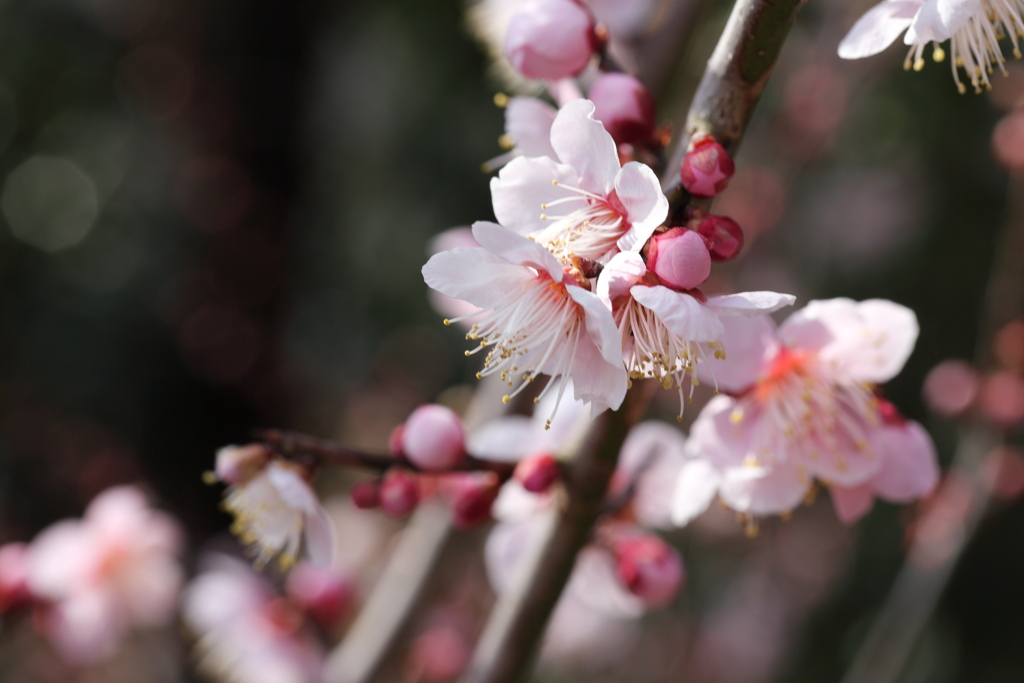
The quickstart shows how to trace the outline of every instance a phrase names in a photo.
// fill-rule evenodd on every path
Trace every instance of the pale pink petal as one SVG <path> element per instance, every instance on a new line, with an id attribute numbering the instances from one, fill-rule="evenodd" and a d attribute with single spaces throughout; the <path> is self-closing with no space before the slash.
<path id="1" fill-rule="evenodd" d="M 535 517 L 540 512 L 550 507 L 553 500 L 551 493 L 536 494 L 525 490 L 517 480 L 511 479 L 502 486 L 497 497 L 492 506 L 492 515 L 498 522 L 516 522 Z"/>
<path id="2" fill-rule="evenodd" d="M 628 384 L 627 376 L 621 361 L 614 365 L 609 363 L 589 337 L 581 337 L 573 362 L 571 375 L 575 398 L 579 401 L 591 403 L 591 416 L 595 417 L 606 409 L 617 410 L 625 397 Z"/>
<path id="3" fill-rule="evenodd" d="M 486 540 L 484 550 L 484 559 L 488 580 L 495 593 L 500 595 L 510 589 L 516 581 L 524 562 L 543 530 L 547 521 L 544 516 L 535 514 L 519 521 L 498 523 L 493 527 Z"/>
<path id="4" fill-rule="evenodd" d="M 874 490 L 880 497 L 895 503 L 907 503 L 924 496 L 934 490 L 939 480 L 939 470 L 935 446 L 927 431 L 918 423 L 910 421 L 901 426 L 886 426 L 876 430 L 873 436 L 873 445 L 883 462 L 872 483 Z"/>
<path id="5" fill-rule="evenodd" d="M 631 288 L 645 275 L 647 271 L 644 261 L 639 254 L 625 251 L 615 254 L 599 275 L 596 290 L 597 295 L 607 306 L 611 307 L 614 301 L 620 297 L 628 295 Z"/>
<path id="6" fill-rule="evenodd" d="M 664 459 L 682 461 L 685 456 L 684 452 L 686 440 L 684 434 L 677 427 L 661 421 L 649 420 L 638 424 L 631 429 L 621 448 L 617 467 L 619 471 L 631 475 L 642 468 L 650 468 L 656 461 Z"/>
<path id="7" fill-rule="evenodd" d="M 562 266 L 549 250 L 541 245 L 501 225 L 480 221 L 473 224 L 473 237 L 489 252 L 498 256 L 515 265 L 526 265 L 548 273 L 555 282 L 561 282 L 564 272 Z"/>
<path id="8" fill-rule="evenodd" d="M 473 236 L 471 227 L 467 226 L 460 226 L 443 231 L 434 236 L 429 242 L 427 251 L 430 255 L 460 247 L 480 247 Z"/>
<path id="9" fill-rule="evenodd" d="M 616 195 L 627 211 L 627 219 L 632 227 L 618 240 L 617 245 L 620 250 L 639 252 L 656 229 L 666 219 L 668 211 L 668 201 L 661 189 L 659 179 L 648 166 L 637 162 L 628 162 L 616 176 L 614 183 Z"/>
<path id="10" fill-rule="evenodd" d="M 462 247 L 436 254 L 429 259 L 422 269 L 424 280 L 429 287 L 454 299 L 467 302 L 475 307 L 486 309 L 499 302 L 508 292 L 532 280 L 535 276 L 526 269 L 512 264 L 482 248 L 470 248 Z"/>
<path id="11" fill-rule="evenodd" d="M 61 599 L 77 589 L 82 580 L 82 569 L 94 560 L 95 548 L 90 547 L 91 536 L 80 521 L 66 520 L 52 525 L 40 533 L 29 547 L 27 560 L 28 566 L 28 584 L 32 594 L 51 600 Z"/>
<path id="12" fill-rule="evenodd" d="M 621 339 L 609 306 L 602 301 L 598 296 L 577 286 L 570 286 L 565 289 L 571 298 L 584 310 L 587 332 L 601 353 L 606 362 L 613 366 L 621 367 L 622 361 Z"/>
<path id="13" fill-rule="evenodd" d="M 150 626 L 158 626 L 166 623 L 174 616 L 184 575 L 182 568 L 169 556 L 156 554 L 148 554 L 120 572 L 117 579 L 117 590 L 121 608 L 130 614 L 134 623 Z"/>
<path id="14" fill-rule="evenodd" d="M 76 664 L 87 664 L 96 663 L 109 658 L 116 653 L 126 626 L 118 615 L 117 603 L 110 591 L 98 588 L 90 591 L 82 591 L 53 606 L 43 621 L 43 629 L 66 661 Z"/>
<path id="15" fill-rule="evenodd" d="M 545 229 L 550 223 L 540 217 L 546 212 L 541 206 L 567 196 L 568 191 L 552 183 L 556 179 L 560 185 L 577 186 L 579 182 L 577 172 L 571 167 L 547 157 L 519 157 L 508 163 L 490 183 L 494 213 L 499 223 L 520 234 L 525 235 Z"/>
<path id="16" fill-rule="evenodd" d="M 831 498 L 838 518 L 845 524 L 852 524 L 869 512 L 873 505 L 874 498 L 870 484 L 863 484 L 856 487 L 846 488 L 835 486 L 830 489 Z"/>
<path id="17" fill-rule="evenodd" d="M 856 59 L 871 56 L 882 51 L 894 42 L 901 32 L 907 28 L 923 3 L 919 0 L 887 0 L 880 3 L 861 16 L 840 43 L 838 49 L 839 56 L 844 59 Z"/>
<path id="18" fill-rule="evenodd" d="M 684 526 L 701 514 L 708 508 L 718 491 L 722 478 L 721 473 L 708 460 L 696 459 L 688 462 L 681 468 L 675 486 L 672 514 L 672 522 L 678 526 Z"/>
<path id="19" fill-rule="evenodd" d="M 759 515 L 781 514 L 791 511 L 802 502 L 812 481 L 796 467 L 788 463 L 780 463 L 771 469 L 749 466 L 732 468 L 725 471 L 720 489 L 720 496 L 727 505 L 736 511 Z"/>
<path id="20" fill-rule="evenodd" d="M 550 414 L 555 411 L 555 403 L 557 399 L 557 393 L 553 388 L 535 408 L 532 419 L 533 434 L 529 444 L 529 449 L 532 453 L 547 452 L 557 455 L 573 455 L 565 450 L 574 446 L 578 436 L 587 429 L 590 421 L 586 404 L 573 398 L 575 391 L 571 379 L 566 388 L 566 395 L 558 406 L 558 410 L 552 419 Z"/>
<path id="21" fill-rule="evenodd" d="M 334 551 L 333 540 L 335 536 L 331 519 L 323 508 L 318 505 L 315 511 L 305 514 L 303 518 L 305 549 L 311 563 L 319 566 L 328 567 L 333 565 Z"/>
<path id="22" fill-rule="evenodd" d="M 701 382 L 717 385 L 718 389 L 730 393 L 740 393 L 754 384 L 760 374 L 778 351 L 779 345 L 775 323 L 767 316 L 725 316 L 721 320 L 725 331 L 721 339 L 726 353 L 726 359 L 717 359 L 711 354 L 707 355 L 706 362 L 697 363 L 696 374 Z"/>
<path id="23" fill-rule="evenodd" d="M 941 42 L 952 37 L 954 33 L 965 25 L 971 17 L 980 13 L 982 9 L 981 0 L 926 0 L 910 26 L 904 39 L 906 45 L 920 45 L 930 41 Z"/>
<path id="24" fill-rule="evenodd" d="M 755 291 L 710 297 L 706 306 L 720 316 L 737 315 L 751 316 L 773 312 L 796 302 L 796 296 L 767 291 Z"/>
<path id="25" fill-rule="evenodd" d="M 493 420 L 472 431 L 467 437 L 467 449 L 473 456 L 490 460 L 507 462 L 516 461 L 527 455 L 537 427 L 530 418 L 522 415 L 512 415 Z"/>
<path id="26" fill-rule="evenodd" d="M 871 443 L 853 443 L 845 431 L 837 429 L 834 433 L 830 434 L 828 443 L 813 438 L 802 441 L 801 446 L 807 451 L 801 454 L 801 459 L 812 473 L 827 483 L 844 487 L 857 486 L 867 481 L 878 472 L 882 458 L 875 452 Z M 870 437 L 870 429 L 858 415 L 849 412 L 839 419 L 852 423 L 860 423 L 859 428 Z"/>
<path id="27" fill-rule="evenodd" d="M 643 602 L 630 593 L 618 578 L 615 558 L 608 550 L 592 545 L 584 547 L 578 555 L 566 591 L 569 596 L 607 615 L 621 617 L 639 617 L 645 610 Z"/>
<path id="28" fill-rule="evenodd" d="M 779 338 L 787 347 L 811 351 L 817 351 L 834 341 L 834 335 L 830 328 L 818 315 L 820 301 L 811 301 L 803 308 L 789 315 L 779 328 Z M 849 299 L 834 299 L 830 301 L 832 306 L 848 306 L 850 316 L 855 314 L 855 302 Z"/>
<path id="29" fill-rule="evenodd" d="M 266 467 L 266 473 L 269 481 L 277 493 L 287 506 L 308 515 L 316 513 L 320 507 L 319 500 L 307 481 L 292 467 L 277 461 L 273 461 Z"/>
<path id="30" fill-rule="evenodd" d="M 665 528 L 671 523 L 677 477 L 685 461 L 685 438 L 681 430 L 673 425 L 658 421 L 645 421 L 632 428 L 621 449 L 617 471 L 625 475 L 624 481 L 635 481 L 636 485 L 632 505 L 639 523 L 648 528 Z"/>
<path id="31" fill-rule="evenodd" d="M 561 109 L 552 126 L 551 142 L 561 162 L 572 167 L 578 176 L 581 189 L 605 196 L 611 192 L 620 167 L 616 146 L 611 136 L 604 128 L 602 123 L 593 118 L 594 106 L 589 100 L 575 100 L 567 104 Z"/>
<path id="32" fill-rule="evenodd" d="M 702 410 L 691 428 L 686 450 L 690 457 L 709 460 L 716 468 L 723 469 L 742 465 L 751 451 L 751 439 L 761 415 L 753 406 L 742 406 L 736 399 L 723 395 L 719 395 L 712 398 Z"/>
<path id="33" fill-rule="evenodd" d="M 690 295 L 672 290 L 660 285 L 651 287 L 639 285 L 632 288 L 631 293 L 636 301 L 654 312 L 670 331 L 684 339 L 696 342 L 706 342 L 717 341 L 724 333 L 723 325 L 716 314 L 709 308 Z"/>
<path id="34" fill-rule="evenodd" d="M 558 111 L 545 101 L 532 97 L 518 96 L 510 99 L 505 109 L 505 131 L 512 138 L 516 151 L 527 157 L 547 157 L 557 160 L 557 155 L 550 143 L 551 128 Z"/>

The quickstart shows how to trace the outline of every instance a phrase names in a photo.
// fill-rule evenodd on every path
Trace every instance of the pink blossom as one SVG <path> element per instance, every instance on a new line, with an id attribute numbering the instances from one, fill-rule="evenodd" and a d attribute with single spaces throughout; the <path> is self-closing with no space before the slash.
<path id="1" fill-rule="evenodd" d="M 298 560 L 301 543 L 312 561 L 324 565 L 330 564 L 333 553 L 331 524 L 308 480 L 308 474 L 300 465 L 279 459 L 268 461 L 265 466 L 239 481 L 231 483 L 225 494 L 224 507 L 236 517 L 231 530 L 255 550 L 255 562 L 261 566 L 277 555 L 282 568 L 288 568 Z M 227 447 L 217 455 L 227 452 L 238 447 Z"/>
<path id="2" fill-rule="evenodd" d="M 505 132 L 500 141 L 503 146 L 511 150 L 485 163 L 483 168 L 488 172 L 499 169 L 517 156 L 531 157 L 547 157 L 557 161 L 558 156 L 551 144 L 551 129 L 558 112 L 556 108 L 539 98 L 524 96 L 517 96 L 509 99 L 505 105 Z"/>
<path id="3" fill-rule="evenodd" d="M 214 474 L 217 479 L 226 484 L 237 484 L 254 476 L 265 467 L 269 460 L 271 455 L 268 449 L 262 444 L 255 443 L 243 446 L 225 446 L 218 451 L 215 457 L 215 467 Z"/>
<path id="4" fill-rule="evenodd" d="M 583 5 L 573 0 L 525 0 L 510 18 L 505 43 L 505 54 L 513 66 L 527 78 L 556 80 L 579 73 L 589 62 L 594 50 L 594 27 L 591 15 Z"/>
<path id="5" fill-rule="evenodd" d="M 480 377 L 497 373 L 511 387 L 520 384 L 503 398 L 507 402 L 543 372 L 553 378 L 541 393 L 541 397 L 557 385 L 561 396 L 571 377 L 577 399 L 590 402 L 595 414 L 608 408 L 617 409 L 626 394 L 626 378 L 620 363 L 620 345 L 610 313 L 597 296 L 581 287 L 546 248 L 497 224 L 479 222 L 474 225 L 474 236 L 483 248 L 459 248 L 433 256 L 422 269 L 426 284 L 446 295 L 469 302 L 487 312 L 479 315 L 466 338 L 479 344 L 467 356 L 489 348 Z"/>
<path id="6" fill-rule="evenodd" d="M 42 532 L 29 547 L 27 561 L 27 583 L 34 598 L 41 603 L 37 623 L 54 644 L 61 656 L 73 663 L 90 663 L 106 659 L 114 655 L 127 632 L 134 626 L 154 627 L 166 624 L 173 617 L 182 579 L 182 571 L 176 558 L 181 548 L 181 530 L 172 518 L 149 507 L 142 492 L 136 487 L 124 486 L 106 490 L 89 505 L 82 520 L 68 520 L 57 523 Z"/>
<path id="7" fill-rule="evenodd" d="M 716 493 L 731 509 L 755 515 L 785 513 L 802 502 L 816 478 L 829 485 L 841 517 L 848 520 L 866 512 L 873 494 L 899 503 L 925 495 L 937 482 L 937 463 L 933 444 L 921 426 L 898 417 L 893 408 L 876 397 L 872 386 L 896 376 L 912 351 L 919 329 L 913 311 L 888 301 L 872 300 L 858 303 L 845 299 L 812 302 L 789 318 L 778 330 L 768 317 L 725 319 L 724 343 L 730 350 L 730 361 L 713 360 L 697 372 L 704 377 L 714 375 L 720 387 L 738 397 L 716 396 L 702 411 L 691 431 L 688 449 L 693 459 L 684 467 L 678 482 L 674 519 L 682 525 L 704 510 Z"/>
<path id="8" fill-rule="evenodd" d="M 461 419 L 456 413 L 447 407 L 435 404 L 427 404 L 419 407 L 411 413 L 405 424 L 402 434 L 402 452 L 414 464 L 422 469 L 433 470 L 448 470 L 465 456 L 465 437 Z"/>
<path id="9" fill-rule="evenodd" d="M 182 615 L 186 624 L 196 637 L 195 650 L 198 668 L 212 678 L 230 683 L 317 683 L 322 681 L 322 654 L 315 639 L 303 625 L 303 615 L 296 607 L 274 593 L 270 585 L 244 564 L 226 556 L 204 558 L 205 569 L 187 586 L 183 596 Z"/>
<path id="10" fill-rule="evenodd" d="M 431 255 L 461 247 L 476 247 L 480 246 L 473 237 L 471 227 L 456 227 L 444 231 L 435 236 L 429 243 L 428 252 Z M 467 302 L 447 296 L 435 290 L 429 290 L 428 295 L 430 303 L 435 310 L 447 318 L 462 319 L 475 313 L 479 312 L 479 308 Z M 401 448 L 392 448 L 393 454 L 398 454 Z"/>
<path id="11" fill-rule="evenodd" d="M 713 197 L 724 190 L 735 171 L 735 165 L 727 151 L 711 137 L 704 137 L 693 142 L 691 148 L 684 157 L 680 172 L 683 187 L 694 196 L 704 198 Z"/>
<path id="12" fill-rule="evenodd" d="M 632 75 L 621 73 L 605 73 L 596 79 L 588 91 L 587 96 L 593 103 L 595 108 L 594 117 L 601 122 L 617 144 L 647 144 L 654 136 L 656 124 L 654 100 L 644 84 Z"/>
<path id="13" fill-rule="evenodd" d="M 926 377 L 922 391 L 925 400 L 931 410 L 945 417 L 954 417 L 965 412 L 970 408 L 978 394 L 979 380 L 977 371 L 967 361 L 953 360 L 946 360 L 935 366 Z"/>
<path id="14" fill-rule="evenodd" d="M 574 100 L 561 108 L 551 128 L 551 145 L 557 154 L 557 159 L 546 157 L 513 159 L 491 183 L 492 199 L 497 222 L 515 232 L 532 237 L 565 261 L 571 256 L 606 261 L 617 251 L 639 251 L 668 214 L 668 201 L 653 170 L 637 161 L 620 166 L 616 144 L 600 122 L 594 119 L 594 104 L 586 100 Z"/>
<path id="15" fill-rule="evenodd" d="M 355 597 L 355 586 L 352 576 L 336 567 L 326 567 L 304 562 L 300 562 L 292 569 L 287 578 L 285 588 L 287 596 L 313 619 L 326 628 L 332 627 L 351 604 Z"/>
<path id="16" fill-rule="evenodd" d="M 680 420 L 685 399 L 684 390 L 688 382 L 691 394 L 698 381 L 693 370 L 710 357 L 724 358 L 726 350 L 721 342 L 726 331 L 722 321 L 729 316 L 751 316 L 776 310 L 795 301 L 794 296 L 769 292 L 752 292 L 706 298 L 699 290 L 679 291 L 664 285 L 654 273 L 650 272 L 638 253 L 622 252 L 613 257 L 600 275 L 597 289 L 599 297 L 611 307 L 619 331 L 623 352 L 623 361 L 631 379 L 656 378 L 666 390 L 676 386 L 680 397 Z"/>
<path id="17" fill-rule="evenodd" d="M 839 57 L 846 59 L 857 59 L 877 54 L 892 44 L 905 29 L 904 43 L 911 47 L 903 67 L 920 71 L 924 66 L 923 52 L 929 43 L 934 43 L 933 60 L 942 62 L 947 56 L 938 43 L 950 40 L 950 59 L 953 76 L 958 89 L 963 94 L 967 89 L 959 80 L 959 69 L 963 67 L 977 93 L 991 86 L 988 75 L 996 65 L 1005 74 L 1005 60 L 998 42 L 1003 32 L 1010 37 L 1015 57 L 1020 57 L 1019 37 L 1024 28 L 1021 18 L 1024 5 L 1018 0 L 916 0 L 885 0 L 864 14 L 854 25 L 838 47 Z"/>

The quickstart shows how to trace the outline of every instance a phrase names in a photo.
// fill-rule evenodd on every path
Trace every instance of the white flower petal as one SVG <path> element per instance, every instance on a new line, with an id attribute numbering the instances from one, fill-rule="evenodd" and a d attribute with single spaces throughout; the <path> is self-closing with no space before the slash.
<path id="1" fill-rule="evenodd" d="M 739 404 L 735 398 L 718 394 L 702 410 L 691 428 L 686 448 L 690 458 L 708 460 L 717 468 L 722 470 L 732 467 L 741 466 L 750 452 L 751 437 L 760 415 L 759 413 L 745 414 L 738 412 Z M 743 416 L 738 422 L 733 420 L 733 414 Z"/>
<path id="2" fill-rule="evenodd" d="M 678 526 L 684 526 L 704 512 L 713 500 L 718 491 L 721 481 L 721 474 L 711 463 L 705 460 L 697 459 L 686 463 L 680 471 L 676 484 L 672 512 L 672 522 Z"/>
<path id="3" fill-rule="evenodd" d="M 755 291 L 710 297 L 706 305 L 710 309 L 719 315 L 740 315 L 751 316 L 766 313 L 770 313 L 795 303 L 796 298 L 792 295 L 766 291 Z"/>
<path id="4" fill-rule="evenodd" d="M 467 440 L 467 450 L 474 456 L 491 460 L 505 462 L 514 462 L 526 456 L 534 437 L 536 426 L 530 418 L 520 415 L 513 415 L 490 421 L 469 434 Z"/>
<path id="5" fill-rule="evenodd" d="M 904 38 L 905 45 L 920 45 L 931 41 L 942 42 L 952 37 L 954 33 L 965 25 L 971 17 L 981 12 L 981 0 L 926 0 L 911 24 Z"/>
<path id="6" fill-rule="evenodd" d="M 591 403 L 591 416 L 595 417 L 606 409 L 618 409 L 624 399 L 628 385 L 627 375 L 620 359 L 614 366 L 605 359 L 594 342 L 588 337 L 582 337 L 578 346 L 576 355 L 573 360 L 572 376 L 574 393 L 577 400 Z"/>
<path id="7" fill-rule="evenodd" d="M 515 148 L 522 155 L 528 157 L 547 157 L 557 160 L 557 154 L 551 145 L 551 128 L 558 111 L 546 102 L 534 97 L 518 96 L 510 99 L 505 109 L 505 129 L 507 134 L 512 137 Z"/>
<path id="8" fill-rule="evenodd" d="M 482 248 L 461 247 L 436 254 L 430 258 L 421 271 L 427 285 L 440 293 L 456 300 L 468 302 L 474 307 L 488 309 L 503 298 L 508 291 L 533 279 L 534 275 L 522 268 L 512 264 Z"/>
<path id="9" fill-rule="evenodd" d="M 895 503 L 907 503 L 927 495 L 937 486 L 939 479 L 939 470 L 935 445 L 926 430 L 916 422 L 909 421 L 901 426 L 887 426 L 877 430 L 873 435 L 872 444 L 882 460 L 881 466 L 872 482 L 874 490 L 880 497 Z"/>
<path id="10" fill-rule="evenodd" d="M 572 167 L 578 176 L 581 189 L 605 196 L 614 188 L 614 183 L 620 167 L 616 146 L 611 136 L 605 129 L 602 123 L 593 118 L 594 104 L 587 100 L 575 100 L 562 107 L 552 126 L 551 142 L 561 162 Z"/>
<path id="11" fill-rule="evenodd" d="M 714 383 L 721 391 L 738 394 L 754 384 L 765 367 L 778 351 L 779 343 L 774 322 L 768 316 L 761 315 L 753 317 L 737 316 L 725 316 L 721 320 L 725 331 L 721 339 L 726 353 L 725 360 L 716 359 L 713 355 L 708 355 L 705 360 L 696 366 L 696 374 L 701 382 Z"/>
<path id="12" fill-rule="evenodd" d="M 575 186 L 580 182 L 577 173 L 572 167 L 559 163 L 548 157 L 527 158 L 519 157 L 508 163 L 490 183 L 493 208 L 498 222 L 517 233 L 525 235 L 545 229 L 550 223 L 540 217 L 546 211 L 541 207 L 566 196 L 567 191 L 552 183 L 555 179 L 561 185 Z"/>
<path id="13" fill-rule="evenodd" d="M 584 309 L 587 331 L 606 362 L 613 366 L 621 366 L 622 356 L 621 339 L 610 309 L 598 296 L 577 286 L 570 286 L 565 289 L 570 297 Z"/>
<path id="14" fill-rule="evenodd" d="M 844 59 L 859 59 L 879 53 L 893 43 L 902 31 L 908 27 L 923 3 L 919 0 L 887 0 L 880 3 L 860 17 L 840 43 L 838 49 L 838 55 Z"/>
<path id="15" fill-rule="evenodd" d="M 636 253 L 624 251 L 614 255 L 599 275 L 596 288 L 597 295 L 609 308 L 617 298 L 628 295 L 630 290 L 647 272 L 645 264 L 641 256 Z"/>
<path id="16" fill-rule="evenodd" d="M 791 511 L 802 502 L 811 483 L 810 478 L 800 473 L 796 467 L 788 463 L 781 463 L 770 469 L 755 467 L 740 467 L 727 470 L 724 475 L 720 490 L 721 497 L 728 506 L 737 511 L 758 515 L 780 514 Z"/>
<path id="17" fill-rule="evenodd" d="M 311 563 L 325 567 L 333 566 L 333 559 L 335 554 L 333 540 L 335 536 L 331 519 L 324 509 L 318 505 L 314 512 L 303 516 L 305 549 Z"/>
<path id="18" fill-rule="evenodd" d="M 626 210 L 628 220 L 631 225 L 631 229 L 619 239 L 617 245 L 621 251 L 640 251 L 656 229 L 667 217 L 669 205 L 668 201 L 661 189 L 659 180 L 652 170 L 647 166 L 638 162 L 628 162 L 616 176 L 614 184 L 617 197 Z"/>
<path id="19" fill-rule="evenodd" d="M 724 327 L 715 312 L 690 295 L 674 291 L 663 286 L 640 286 L 631 288 L 631 295 L 637 302 L 653 311 L 670 331 L 684 339 L 695 342 L 709 342 L 719 340 L 724 333 Z"/>
<path id="20" fill-rule="evenodd" d="M 473 224 L 473 237 L 488 251 L 515 265 L 527 265 L 548 273 L 555 282 L 561 282 L 563 274 L 562 264 L 543 246 L 498 224 L 481 221 Z"/>

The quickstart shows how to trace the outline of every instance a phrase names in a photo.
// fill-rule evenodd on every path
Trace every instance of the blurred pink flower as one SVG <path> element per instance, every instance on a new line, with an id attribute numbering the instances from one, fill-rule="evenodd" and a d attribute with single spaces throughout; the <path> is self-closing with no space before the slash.
<path id="1" fill-rule="evenodd" d="M 498 224 L 479 222 L 474 225 L 474 236 L 483 248 L 460 248 L 434 255 L 422 269 L 426 284 L 442 293 L 488 310 L 472 327 L 466 337 L 477 344 L 467 355 L 490 349 L 478 378 L 497 373 L 511 388 L 517 380 L 521 384 L 504 397 L 506 403 L 543 372 L 551 377 L 541 396 L 557 386 L 560 397 L 572 377 L 577 399 L 591 402 L 594 413 L 620 406 L 626 391 L 626 378 L 621 366 L 618 336 L 610 313 L 596 295 L 582 288 L 545 247 Z"/>
<path id="2" fill-rule="evenodd" d="M 712 360 L 697 369 L 701 378 L 715 378 L 720 388 L 739 397 L 717 396 L 702 411 L 691 431 L 688 449 L 693 459 L 685 466 L 678 482 L 674 519 L 683 525 L 705 509 L 716 493 L 737 512 L 761 515 L 789 512 L 804 499 L 816 478 L 831 486 L 839 515 L 847 522 L 868 511 L 873 494 L 902 503 L 926 494 L 937 484 L 938 474 L 934 444 L 921 426 L 901 419 L 890 404 L 878 400 L 871 387 L 898 374 L 913 349 L 919 329 L 911 310 L 883 299 L 857 303 L 846 298 L 812 302 L 789 318 L 778 330 L 768 317 L 726 319 L 723 341 L 730 354 L 728 361 Z"/>
<path id="3" fill-rule="evenodd" d="M 32 543 L 28 552 L 28 585 L 35 600 L 39 602 L 38 624 L 64 658 L 73 663 L 92 663 L 112 657 L 129 628 L 136 626 L 154 627 L 168 623 L 174 615 L 183 572 L 176 559 L 182 543 L 180 527 L 169 515 L 150 509 L 142 492 L 137 487 L 125 486 L 109 489 L 98 496 L 88 507 L 82 520 L 68 520 L 57 523 L 42 532 Z"/>
<path id="4" fill-rule="evenodd" d="M 967 411 L 973 403 L 978 393 L 979 381 L 978 374 L 971 364 L 960 360 L 946 360 L 935 366 L 928 374 L 925 380 L 922 391 L 925 401 L 930 409 L 940 415 L 947 417 L 955 417 Z"/>
<path id="5" fill-rule="evenodd" d="M 279 459 L 267 460 L 262 467 L 245 469 L 245 476 L 236 481 L 225 480 L 229 485 L 224 497 L 224 507 L 236 517 L 231 530 L 256 551 L 255 562 L 261 567 L 277 555 L 282 568 L 290 568 L 299 558 L 300 545 L 304 542 L 305 550 L 312 561 L 322 565 L 330 565 L 333 552 L 330 520 L 309 483 L 307 474 L 300 465 Z M 216 473 L 236 471 L 222 463 L 238 460 L 237 453 L 251 447 L 226 446 L 217 453 Z"/>
<path id="6" fill-rule="evenodd" d="M 637 161 L 621 166 L 615 143 L 600 121 L 594 119 L 594 104 L 587 100 L 574 100 L 561 108 L 551 128 L 551 145 L 559 157 L 517 158 L 504 167 L 498 177 L 491 180 L 492 202 L 498 222 L 517 233 L 531 236 L 564 260 L 570 256 L 606 261 L 617 251 L 639 251 L 667 215 L 668 201 L 653 170 Z"/>
<path id="7" fill-rule="evenodd" d="M 505 105 L 505 121 L 504 134 L 499 142 L 510 151 L 484 163 L 484 170 L 489 172 L 499 169 L 517 156 L 531 157 L 547 157 L 557 161 L 558 156 L 551 144 L 551 128 L 558 112 L 552 105 L 536 97 L 517 96 L 508 99 Z"/>
<path id="8" fill-rule="evenodd" d="M 198 668 L 213 679 L 227 683 L 317 683 L 322 680 L 322 654 L 316 641 L 303 625 L 303 614 L 298 608 L 274 593 L 269 584 L 245 564 L 226 556 L 204 557 L 204 570 L 185 588 L 182 606 L 183 620 L 195 636 Z"/>
<path id="9" fill-rule="evenodd" d="M 505 54 L 513 66 L 527 78 L 555 80 L 578 74 L 590 61 L 596 43 L 592 16 L 583 4 L 574 0 L 524 0 L 510 17 L 505 42 Z"/>

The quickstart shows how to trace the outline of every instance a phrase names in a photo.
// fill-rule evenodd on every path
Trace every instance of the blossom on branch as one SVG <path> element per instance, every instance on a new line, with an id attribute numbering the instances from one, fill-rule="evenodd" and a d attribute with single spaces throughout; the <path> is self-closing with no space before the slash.
<path id="1" fill-rule="evenodd" d="M 960 81 L 959 68 L 964 70 L 976 92 L 991 88 L 989 74 L 995 65 L 1006 75 L 1005 60 L 998 40 L 1008 36 L 1012 44 L 1014 57 L 1021 58 L 1019 37 L 1024 34 L 1024 3 L 1020 0 L 885 0 L 870 10 L 857 21 L 839 45 L 839 56 L 846 59 L 857 59 L 877 54 L 893 43 L 906 28 L 904 43 L 911 47 L 904 64 L 905 69 L 921 70 L 924 66 L 923 52 L 929 43 L 934 43 L 933 58 L 936 62 L 944 61 L 946 54 L 939 44 L 949 39 L 952 74 L 960 93 L 966 92 L 966 86 Z"/>
<path id="2" fill-rule="evenodd" d="M 875 385 L 895 377 L 912 351 L 919 331 L 915 315 L 909 309 L 885 300 L 854 301 L 837 299 L 812 302 L 789 318 L 778 330 L 768 317 L 724 319 L 724 342 L 730 349 L 729 363 L 712 360 L 698 374 L 706 378 L 713 374 L 720 388 L 736 396 L 717 396 L 704 408 L 691 430 L 688 450 L 693 459 L 685 466 L 678 482 L 674 520 L 683 525 L 705 509 L 716 493 L 732 510 L 753 516 L 788 513 L 807 497 L 816 479 L 830 487 L 840 517 L 848 522 L 868 510 L 873 494 L 902 503 L 925 495 L 937 482 L 937 463 L 933 444 L 921 426 L 898 417 L 891 405 L 875 396 Z"/>
<path id="3" fill-rule="evenodd" d="M 591 403 L 595 414 L 608 408 L 617 409 L 626 394 L 626 376 L 621 366 L 618 336 L 610 312 L 596 295 L 589 291 L 546 248 L 501 226 L 480 221 L 474 225 L 474 236 L 482 248 L 459 248 L 434 255 L 422 269 L 426 283 L 443 294 L 466 301 L 482 309 L 466 337 L 479 345 L 469 355 L 488 349 L 480 377 L 497 374 L 513 389 L 503 398 L 507 402 L 543 372 L 552 378 L 537 401 L 557 385 L 559 398 L 572 378 L 577 399 Z"/>
<path id="4" fill-rule="evenodd" d="M 677 388 L 680 396 L 680 420 L 686 383 L 690 385 L 690 394 L 699 383 L 695 369 L 710 358 L 725 359 L 727 346 L 722 318 L 730 316 L 753 316 L 793 304 L 795 296 L 771 292 L 751 292 L 706 298 L 698 289 L 682 290 L 669 286 L 647 267 L 638 254 L 623 252 L 616 255 L 606 267 L 598 280 L 598 295 L 611 307 L 620 336 L 625 367 L 631 379 L 655 378 L 665 389 Z M 664 268 L 683 280 L 685 267 L 670 268 L 666 262 Z M 683 252 L 686 262 L 694 260 Z"/>
<path id="5" fill-rule="evenodd" d="M 498 222 L 512 231 L 529 236 L 549 249 L 565 263 L 573 256 L 605 262 L 618 251 L 639 251 L 668 214 L 668 202 L 653 171 L 642 163 L 632 161 L 621 167 L 616 144 L 601 122 L 594 118 L 594 104 L 587 100 L 576 100 L 564 105 L 551 127 L 551 145 L 557 155 L 557 160 L 547 157 L 513 159 L 491 182 L 493 206 Z"/>

